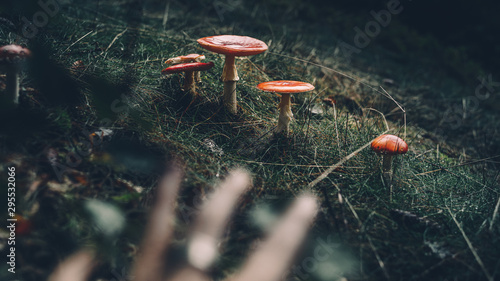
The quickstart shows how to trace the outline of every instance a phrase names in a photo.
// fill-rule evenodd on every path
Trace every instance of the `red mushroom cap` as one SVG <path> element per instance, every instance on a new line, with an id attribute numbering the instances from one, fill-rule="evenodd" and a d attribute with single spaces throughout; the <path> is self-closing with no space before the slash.
<path id="1" fill-rule="evenodd" d="M 257 85 L 257 87 L 261 90 L 269 92 L 284 93 L 298 93 L 310 91 L 314 89 L 315 87 L 309 83 L 297 81 L 282 80 L 280 81 L 276 81 L 264 82 Z"/>
<path id="2" fill-rule="evenodd" d="M 207 70 L 213 67 L 215 63 L 211 62 L 205 63 L 199 62 L 195 62 L 193 63 L 184 63 L 171 66 L 162 70 L 162 74 L 170 74 L 183 72 L 190 71 L 202 71 Z"/>
<path id="3" fill-rule="evenodd" d="M 260 40 L 246 36 L 228 35 L 221 35 L 217 36 L 204 37 L 196 41 L 204 48 L 210 51 L 221 54 L 239 56 L 248 56 L 260 54 L 268 49 L 268 47 L 265 43 Z"/>
<path id="4" fill-rule="evenodd" d="M 0 47 L 0 62 L 6 62 L 8 63 L 23 59 L 28 57 L 31 56 L 31 51 L 28 49 L 24 47 L 17 45 L 7 45 Z"/>
<path id="5" fill-rule="evenodd" d="M 398 137 L 394 135 L 385 134 L 378 137 L 372 141 L 371 146 L 372 150 L 380 154 L 394 155 L 399 154 L 405 154 L 408 150 L 408 146 L 405 141 Z"/>

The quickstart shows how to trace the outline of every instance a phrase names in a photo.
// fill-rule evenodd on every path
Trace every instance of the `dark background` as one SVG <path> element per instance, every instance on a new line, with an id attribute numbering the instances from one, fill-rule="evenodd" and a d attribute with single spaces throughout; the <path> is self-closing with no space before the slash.
<path id="1" fill-rule="evenodd" d="M 489 70 L 493 72 L 500 61 L 499 31 L 500 25 L 498 14 L 500 7 L 500 3 L 496 1 L 467 1 L 463 0 L 451 1 L 423 1 L 401 0 L 401 4 L 404 8 L 403 12 L 393 17 L 390 27 L 401 25 L 424 36 L 431 36 L 444 46 L 460 49 L 467 58 L 476 60 Z M 292 0 L 285 1 L 281 0 L 265 1 L 218 0 L 180 1 L 174 0 L 171 4 L 186 6 L 191 10 L 201 12 L 217 12 L 216 9 L 225 10 L 224 17 L 231 20 L 231 10 L 236 9 L 249 13 L 257 5 L 268 7 L 266 14 L 270 20 L 297 21 L 331 29 L 336 27 L 328 26 L 334 23 L 341 29 L 343 28 L 334 17 L 338 17 L 339 13 L 349 19 L 345 21 L 354 21 L 359 20 L 359 27 L 363 30 L 363 24 L 371 20 L 370 10 L 378 11 L 386 7 L 388 1 L 381 0 L 331 1 L 312 0 L 308 1 Z M 36 0 L 3 0 L 0 6 L 0 16 L 11 21 L 18 27 L 22 24 L 19 14 L 25 14 L 28 18 L 39 9 Z M 352 25 L 345 25 L 346 29 L 340 30 L 335 30 L 341 38 L 352 32 Z M 138 1 L 148 5 L 160 5 L 167 2 L 158 0 L 148 1 Z M 424 51 L 432 53 L 440 53 L 428 45 Z M 235 20 L 238 20 L 238 13 L 232 13 Z M 1 20 L 0 24 L 7 24 Z"/>
<path id="2" fill-rule="evenodd" d="M 441 43 L 446 46 L 461 47 L 466 49 L 466 54 L 472 58 L 480 61 L 484 66 L 493 71 L 498 66 L 500 55 L 499 37 L 500 23 L 498 16 L 500 9 L 500 3 L 496 1 L 467 1 L 463 0 L 451 1 L 414 1 L 401 1 L 404 8 L 403 12 L 396 16 L 396 24 L 406 25 L 422 34 L 429 34 L 433 36 Z M 328 17 L 328 10 L 339 8 L 353 14 L 368 15 L 371 10 L 379 11 L 389 1 L 369 0 L 347 1 L 333 1 L 329 2 L 313 0 L 308 2 L 315 5 L 318 15 L 316 19 L 322 20 Z"/>

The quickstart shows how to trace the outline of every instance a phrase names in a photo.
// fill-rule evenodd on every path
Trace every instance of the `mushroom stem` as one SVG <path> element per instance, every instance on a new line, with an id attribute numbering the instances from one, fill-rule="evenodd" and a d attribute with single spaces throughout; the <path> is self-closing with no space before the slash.
<path id="1" fill-rule="evenodd" d="M 237 114 L 236 82 L 239 80 L 235 63 L 235 55 L 225 55 L 225 62 L 223 70 L 222 79 L 224 83 L 223 100 L 224 107 L 232 114 Z"/>
<path id="2" fill-rule="evenodd" d="M 200 81 L 201 83 L 201 72 L 199 71 L 194 71 L 194 76 L 195 82 L 199 83 Z M 205 60 L 205 56 L 203 55 L 202 55 L 194 59 L 195 62 L 201 62 L 204 58 Z"/>
<path id="3" fill-rule="evenodd" d="M 5 93 L 6 91 L 7 100 L 15 105 L 19 104 L 19 72 L 16 70 L 11 70 L 6 72 L 6 86 Z"/>
<path id="4" fill-rule="evenodd" d="M 183 84 L 184 90 L 185 92 L 193 96 L 193 97 L 197 95 L 196 90 L 196 84 L 194 81 L 194 72 L 192 71 L 186 71 L 185 73 L 184 86 Z"/>
<path id="5" fill-rule="evenodd" d="M 284 134 L 288 135 L 289 131 L 289 124 L 293 117 L 293 113 L 292 113 L 290 104 L 291 104 L 290 94 L 286 93 L 283 93 L 280 100 L 279 107 L 280 112 L 278 120 L 278 124 L 276 130 L 275 129 L 275 133 L 284 132 Z"/>
<path id="6" fill-rule="evenodd" d="M 392 183 L 391 185 L 392 179 L 392 161 L 393 155 L 385 154 L 383 156 L 383 177 L 386 184 L 386 185 L 391 186 L 391 198 L 392 196 Z"/>
<path id="7" fill-rule="evenodd" d="M 392 163 L 392 159 L 393 155 L 388 154 L 384 154 L 383 157 L 383 172 L 386 173 L 390 173 L 391 171 Z"/>
<path id="8" fill-rule="evenodd" d="M 237 106 L 236 89 L 236 85 L 237 81 L 226 81 L 224 82 L 223 103 L 225 108 L 232 114 L 236 114 L 237 112 Z"/>
<path id="9" fill-rule="evenodd" d="M 195 71 L 194 73 L 195 81 L 197 82 L 201 82 L 201 75 L 200 71 Z"/>
<path id="10" fill-rule="evenodd" d="M 224 82 L 229 81 L 238 81 L 239 79 L 237 71 L 235 64 L 235 56 L 233 55 L 226 55 L 225 58 L 225 62 L 222 75 L 222 79 Z"/>

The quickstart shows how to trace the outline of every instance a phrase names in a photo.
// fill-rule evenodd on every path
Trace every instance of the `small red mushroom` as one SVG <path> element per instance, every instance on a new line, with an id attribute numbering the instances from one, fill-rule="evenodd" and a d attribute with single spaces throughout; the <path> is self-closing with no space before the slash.
<path id="1" fill-rule="evenodd" d="M 16 224 L 15 233 L 20 236 L 26 235 L 30 233 L 31 232 L 33 227 L 32 222 L 28 219 L 20 215 L 16 214 L 14 218 L 18 221 L 14 224 Z"/>
<path id="2" fill-rule="evenodd" d="M 21 69 L 21 65 L 23 61 L 27 58 L 31 56 L 31 52 L 28 49 L 18 45 L 7 45 L 0 48 L 0 69 L 6 71 L 6 88 L 5 92 L 11 102 L 16 106 L 19 102 L 19 74 Z"/>
<path id="3" fill-rule="evenodd" d="M 323 99 L 323 103 L 327 106 L 332 107 L 334 107 L 337 102 L 335 98 L 332 96 L 328 96 L 328 97 Z"/>
<path id="4" fill-rule="evenodd" d="M 293 113 L 291 111 L 290 100 L 291 102 L 290 95 L 292 94 L 296 94 L 310 91 L 314 89 L 315 87 L 309 83 L 296 81 L 280 80 L 282 81 L 273 81 L 261 83 L 257 85 L 258 89 L 268 92 L 273 92 L 281 94 L 281 99 L 279 105 L 280 115 L 279 113 L 278 124 L 275 133 L 283 132 L 287 135 L 289 132 L 289 124 L 293 117 Z"/>
<path id="5" fill-rule="evenodd" d="M 232 114 L 237 114 L 236 83 L 239 79 L 235 63 L 235 56 L 250 56 L 259 54 L 267 50 L 268 46 L 260 40 L 245 36 L 229 35 L 220 35 L 218 36 L 212 36 L 199 39 L 196 41 L 204 48 L 213 52 L 225 55 L 225 62 L 222 77 L 224 83 L 223 100 L 224 107 Z"/>
<path id="6" fill-rule="evenodd" d="M 394 155 L 405 154 L 408 150 L 408 146 L 405 141 L 395 135 L 385 134 L 378 137 L 372 141 L 371 146 L 372 150 L 379 154 L 383 155 L 383 172 L 384 178 L 390 186 L 392 179 L 392 159 Z"/>
<path id="7" fill-rule="evenodd" d="M 200 62 L 205 59 L 205 55 L 193 54 L 189 54 L 185 56 L 180 56 L 167 59 L 165 62 L 166 64 L 173 65 L 184 63 L 199 62 Z M 194 74 L 196 83 L 197 82 L 201 82 L 200 72 L 199 71 L 195 71 Z"/>
<path id="8" fill-rule="evenodd" d="M 213 62 L 206 63 L 198 62 L 193 63 L 183 63 L 171 66 L 162 70 L 162 74 L 171 74 L 183 72 L 185 73 L 185 78 L 183 87 L 185 92 L 193 95 L 193 97 L 197 95 L 196 90 L 196 85 L 194 79 L 194 71 L 202 71 L 210 69 L 214 66 Z"/>

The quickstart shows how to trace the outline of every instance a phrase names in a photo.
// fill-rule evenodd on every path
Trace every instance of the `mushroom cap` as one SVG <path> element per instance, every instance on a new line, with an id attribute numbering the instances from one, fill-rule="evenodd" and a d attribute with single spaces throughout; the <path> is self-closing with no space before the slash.
<path id="1" fill-rule="evenodd" d="M 371 146 L 372 150 L 380 154 L 392 155 L 401 154 L 405 154 L 408 150 L 408 146 L 405 141 L 395 135 L 385 134 L 378 137 L 372 141 Z"/>
<path id="2" fill-rule="evenodd" d="M 189 55 L 174 57 L 175 58 L 170 58 L 164 62 L 167 64 L 175 64 L 184 63 L 195 62 L 199 62 L 204 59 L 205 59 L 205 56 L 204 55 L 194 54 L 187 54 Z"/>
<path id="3" fill-rule="evenodd" d="M 260 54 L 268 49 L 268 47 L 263 41 L 250 37 L 246 36 L 230 35 L 220 35 L 216 36 L 211 36 L 198 39 L 197 42 L 204 48 L 210 51 L 221 54 L 239 56 L 248 56 Z"/>
<path id="4" fill-rule="evenodd" d="M 258 89 L 268 92 L 283 93 L 300 93 L 309 91 L 314 90 L 314 86 L 310 84 L 305 82 L 285 80 L 279 80 L 281 81 L 276 81 L 264 82 L 257 85 Z"/>
<path id="5" fill-rule="evenodd" d="M 7 45 L 0 47 L 0 63 L 5 64 L 13 63 L 31 56 L 31 51 L 28 49 L 24 47 L 17 45 L 11 44 L 13 45 Z"/>
<path id="6" fill-rule="evenodd" d="M 215 63 L 211 62 L 206 63 L 198 62 L 194 62 L 192 63 L 183 63 L 171 66 L 162 70 L 162 74 L 170 74 L 183 72 L 190 71 L 202 71 L 207 70 L 213 67 Z"/>

